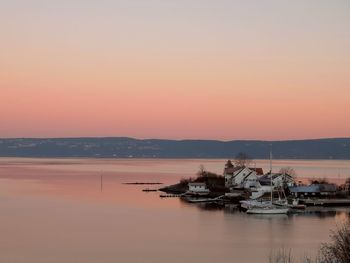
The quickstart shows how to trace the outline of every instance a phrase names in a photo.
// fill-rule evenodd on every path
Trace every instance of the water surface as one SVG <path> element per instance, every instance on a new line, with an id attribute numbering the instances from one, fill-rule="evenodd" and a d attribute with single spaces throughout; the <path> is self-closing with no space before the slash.
<path id="1" fill-rule="evenodd" d="M 87 262 L 213 262 L 267 262 L 272 250 L 280 248 L 291 248 L 296 257 L 304 255 L 314 255 L 321 243 L 329 241 L 329 230 L 349 217 L 350 210 L 345 208 L 327 209 L 320 212 L 311 210 L 304 214 L 296 214 L 289 216 L 260 216 L 248 215 L 228 207 L 224 209 L 188 204 L 176 198 L 161 199 L 158 192 L 144 193 L 142 189 L 149 186 L 122 184 L 126 182 L 152 181 L 167 184 L 175 183 L 182 177 L 194 176 L 201 163 L 210 171 L 222 173 L 225 160 L 103 159 L 46 159 L 0 158 L 0 262 L 54 262 Z M 304 178 L 325 177 L 341 181 L 350 175 L 350 161 L 316 161 L 280 160 L 274 162 L 274 170 L 286 166 L 292 166 L 299 176 Z M 268 169 L 268 160 L 257 160 L 255 165 Z M 103 175 L 103 186 L 101 190 L 101 175 Z"/>

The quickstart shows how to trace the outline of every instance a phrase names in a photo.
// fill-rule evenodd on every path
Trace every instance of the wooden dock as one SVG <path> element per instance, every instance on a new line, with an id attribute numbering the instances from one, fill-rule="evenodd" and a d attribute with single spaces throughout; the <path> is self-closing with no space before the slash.
<path id="1" fill-rule="evenodd" d="M 223 200 L 221 199 L 225 196 L 224 195 L 214 198 L 186 198 L 186 201 L 190 203 L 211 203 L 221 201 Z"/>
<path id="2" fill-rule="evenodd" d="M 299 200 L 301 201 L 307 206 L 323 206 L 327 207 L 342 206 L 350 206 L 350 198 L 346 198 L 342 199 L 303 199 Z"/>
<path id="3" fill-rule="evenodd" d="M 181 194 L 162 194 L 158 196 L 161 198 L 169 198 L 180 197 L 183 195 Z"/>
<path id="4" fill-rule="evenodd" d="M 127 182 L 122 184 L 129 185 L 160 185 L 164 183 L 156 182 Z"/>
<path id="5" fill-rule="evenodd" d="M 159 190 L 157 189 L 153 189 L 145 188 L 147 189 L 142 189 L 143 192 L 156 192 Z"/>

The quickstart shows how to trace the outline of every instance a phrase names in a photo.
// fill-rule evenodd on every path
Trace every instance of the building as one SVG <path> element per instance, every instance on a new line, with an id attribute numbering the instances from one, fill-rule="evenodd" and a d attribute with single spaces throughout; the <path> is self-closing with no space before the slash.
<path id="1" fill-rule="evenodd" d="M 206 195 L 210 192 L 206 185 L 206 183 L 196 182 L 191 182 L 187 184 L 189 185 L 188 186 L 189 190 L 188 189 L 187 194 L 198 195 Z"/>
<path id="2" fill-rule="evenodd" d="M 225 181 L 225 187 L 230 188 L 228 187 L 232 186 L 232 180 L 236 172 L 237 172 L 242 169 L 239 167 L 225 167 L 223 175 L 224 175 Z"/>
<path id="3" fill-rule="evenodd" d="M 293 177 L 287 174 L 276 173 L 272 173 L 272 179 L 272 183 L 274 187 L 280 187 L 286 185 L 289 187 L 290 186 L 294 186 L 295 184 Z M 267 173 L 259 178 L 259 181 L 261 185 L 267 185 L 265 186 L 271 185 L 271 174 L 269 173 Z"/>
<path id="4" fill-rule="evenodd" d="M 338 188 L 335 184 L 310 184 L 312 185 L 304 186 L 297 186 L 289 187 L 289 191 L 296 197 L 321 197 L 332 196 L 336 195 Z"/>
<path id="5" fill-rule="evenodd" d="M 258 168 L 238 167 L 225 167 L 224 171 L 225 183 L 225 187 L 230 188 L 236 187 L 241 188 L 245 188 L 256 187 L 258 182 L 258 176 L 262 175 L 264 173 L 263 172 L 262 168 Z"/>

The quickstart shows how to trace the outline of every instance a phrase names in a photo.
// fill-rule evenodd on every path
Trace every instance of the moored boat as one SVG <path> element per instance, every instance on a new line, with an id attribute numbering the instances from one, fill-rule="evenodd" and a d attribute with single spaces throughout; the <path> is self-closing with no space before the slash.
<path id="1" fill-rule="evenodd" d="M 247 209 L 249 209 L 255 207 L 261 208 L 269 206 L 271 204 L 270 201 L 266 201 L 260 200 L 261 201 L 255 200 L 242 200 L 241 202 L 240 200 L 241 207 Z"/>
<path id="2" fill-rule="evenodd" d="M 274 206 L 273 203 L 273 192 L 272 173 L 272 151 L 270 148 L 270 200 L 269 204 L 260 205 L 262 206 L 260 207 L 252 207 L 247 210 L 247 214 L 287 214 L 290 208 L 281 206 L 283 207 Z"/>
<path id="3" fill-rule="evenodd" d="M 225 196 L 223 195 L 221 196 L 220 196 L 213 198 L 188 198 L 188 196 L 185 200 L 190 203 L 206 203 L 217 202 L 221 200 Z"/>
<path id="4" fill-rule="evenodd" d="M 247 214 L 286 214 L 289 212 L 289 208 L 279 207 L 271 206 L 267 206 L 265 207 L 254 207 L 247 210 Z"/>
<path id="5" fill-rule="evenodd" d="M 294 199 L 293 198 L 292 203 L 288 203 L 287 199 L 283 200 L 277 200 L 273 202 L 274 205 L 282 207 L 288 207 L 288 208 L 301 210 L 306 209 L 306 205 L 302 204 L 300 204 L 298 199 Z"/>

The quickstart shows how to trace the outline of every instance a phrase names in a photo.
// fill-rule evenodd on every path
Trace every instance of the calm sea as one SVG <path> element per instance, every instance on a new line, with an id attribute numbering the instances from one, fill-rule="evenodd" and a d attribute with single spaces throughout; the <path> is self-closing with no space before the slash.
<path id="1" fill-rule="evenodd" d="M 176 198 L 161 199 L 158 192 L 141 192 L 146 186 L 122 184 L 126 182 L 160 182 L 166 184 L 176 183 L 180 178 L 194 176 L 200 165 L 213 172 L 221 173 L 226 160 L 117 159 L 46 159 L 0 158 L 0 262 L 53 263 L 68 263 L 163 262 L 267 262 L 270 254 L 281 248 L 291 249 L 296 258 L 306 255 L 314 256 L 321 243 L 329 241 L 330 230 L 335 229 L 336 225 L 349 218 L 350 209 L 341 208 L 316 211 L 310 209 L 305 213 L 277 216 L 258 216 L 248 215 L 228 207 L 224 209 L 188 204 Z M 334 181 L 341 182 L 350 175 L 350 161 L 331 161 L 277 160 L 272 163 L 275 171 L 282 167 L 293 167 L 300 178 L 329 178 Z M 254 165 L 267 169 L 270 163 L 266 160 L 257 160 Z"/>

